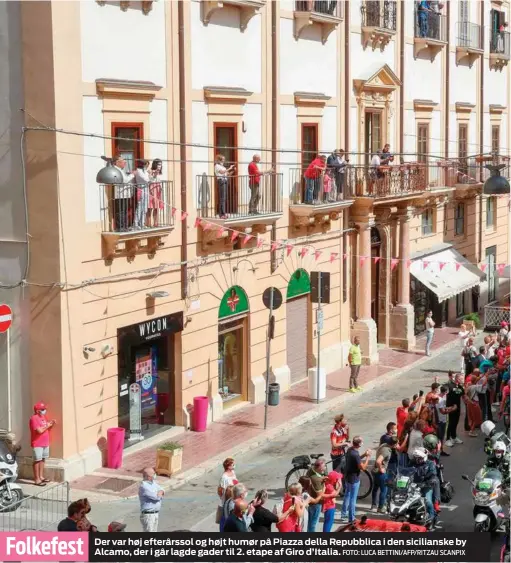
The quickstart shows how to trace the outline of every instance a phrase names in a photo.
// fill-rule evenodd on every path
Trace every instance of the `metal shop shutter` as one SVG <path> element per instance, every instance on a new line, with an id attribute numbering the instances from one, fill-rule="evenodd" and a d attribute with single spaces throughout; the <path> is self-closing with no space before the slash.
<path id="1" fill-rule="evenodd" d="M 308 322 L 307 316 L 308 308 L 308 297 L 305 296 L 291 300 L 286 303 L 286 335 L 287 363 L 291 372 L 291 383 L 295 383 L 306 378 L 308 366 L 307 359 L 307 355 L 308 333 L 307 334 Z"/>

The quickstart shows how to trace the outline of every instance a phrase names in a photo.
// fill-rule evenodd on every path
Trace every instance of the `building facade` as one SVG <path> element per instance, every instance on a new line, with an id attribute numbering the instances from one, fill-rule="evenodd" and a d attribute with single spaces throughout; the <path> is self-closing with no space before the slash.
<path id="1" fill-rule="evenodd" d="M 499 265 L 508 263 L 508 201 L 482 195 L 486 162 L 504 162 L 509 176 L 510 116 L 509 33 L 500 29 L 509 16 L 509 2 L 449 2 L 424 17 L 414 2 L 200 1 L 181 2 L 5 2 L 0 38 L 8 54 L 1 68 L 7 153 L 0 163 L 5 205 L 2 210 L 2 301 L 11 304 L 15 318 L 10 338 L 11 396 L 0 410 L 11 414 L 10 426 L 21 436 L 28 455 L 27 422 L 33 403 L 44 399 L 58 424 L 53 435 L 52 462 L 57 477 L 71 479 L 101 465 L 101 444 L 108 428 L 120 426 L 134 432 L 130 409 L 130 386 L 137 381 L 141 387 L 142 434 L 161 438 L 171 426 L 190 427 L 193 398 L 209 397 L 209 420 L 217 420 L 239 403 L 265 401 L 268 312 L 262 297 L 266 288 L 277 287 L 284 297 L 276 315 L 270 362 L 271 377 L 285 392 L 317 364 L 317 305 L 313 303 L 313 271 L 329 273 L 329 302 L 322 305 L 321 364 L 329 373 L 345 365 L 350 338 L 360 335 L 365 363 L 378 362 L 377 344 L 412 349 L 427 309 L 432 308 L 438 323 L 453 322 L 506 293 L 506 280 L 498 278 Z M 120 155 L 131 172 L 139 159 L 162 160 L 162 174 L 151 185 L 149 198 L 133 187 L 96 183 L 103 156 Z M 307 171 L 318 154 L 328 155 L 343 148 L 349 161 L 343 172 L 325 179 Z M 393 159 L 377 166 L 372 158 L 388 143 Z M 216 155 L 222 155 L 231 174 L 220 180 Z M 260 155 L 260 179 L 248 170 L 254 155 Z M 148 41 L 126 41 L 131 35 Z"/>

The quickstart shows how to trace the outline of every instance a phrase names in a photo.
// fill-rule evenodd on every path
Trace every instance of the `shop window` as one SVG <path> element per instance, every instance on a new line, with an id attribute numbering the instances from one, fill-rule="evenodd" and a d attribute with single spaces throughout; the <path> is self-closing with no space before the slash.
<path id="1" fill-rule="evenodd" d="M 465 206 L 462 202 L 455 205 L 455 236 L 459 236 L 464 234 L 465 216 Z"/>
<path id="2" fill-rule="evenodd" d="M 486 202 L 486 228 L 494 228 L 496 221 L 496 211 L 495 198 L 491 197 L 487 197 Z"/>
<path id="3" fill-rule="evenodd" d="M 500 150 L 500 125 L 493 125 L 492 128 L 492 153 L 495 154 L 499 154 Z"/>
<path id="4" fill-rule="evenodd" d="M 112 123 L 111 132 L 112 130 L 112 154 L 121 156 L 126 162 L 126 171 L 129 172 L 135 170 L 135 161 L 144 158 L 144 149 L 142 140 L 144 139 L 143 123 Z"/>
<path id="5" fill-rule="evenodd" d="M 432 209 L 427 209 L 423 211 L 421 218 L 422 230 L 422 236 L 432 235 L 434 231 L 434 214 Z"/>

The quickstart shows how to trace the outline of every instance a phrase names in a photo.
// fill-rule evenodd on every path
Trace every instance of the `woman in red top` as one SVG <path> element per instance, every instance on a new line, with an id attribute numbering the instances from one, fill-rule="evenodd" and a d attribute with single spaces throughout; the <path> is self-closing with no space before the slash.
<path id="1" fill-rule="evenodd" d="M 301 527 L 300 522 L 304 513 L 304 505 L 301 499 L 302 489 L 300 484 L 295 483 L 290 486 L 283 499 L 282 514 L 285 518 L 277 523 L 277 528 L 280 533 L 295 532 L 301 532 Z"/>
<path id="2" fill-rule="evenodd" d="M 325 491 L 322 498 L 322 511 L 324 514 L 323 532 L 330 533 L 334 524 L 335 508 L 335 498 L 339 496 L 340 492 L 343 475 L 335 471 L 333 471 L 328 474 L 327 480 L 325 483 Z"/>
<path id="3" fill-rule="evenodd" d="M 344 457 L 346 448 L 349 446 L 349 428 L 344 414 L 339 414 L 334 419 L 335 423 L 330 435 L 331 445 L 331 451 L 332 467 L 333 471 L 341 470 L 345 461 Z"/>

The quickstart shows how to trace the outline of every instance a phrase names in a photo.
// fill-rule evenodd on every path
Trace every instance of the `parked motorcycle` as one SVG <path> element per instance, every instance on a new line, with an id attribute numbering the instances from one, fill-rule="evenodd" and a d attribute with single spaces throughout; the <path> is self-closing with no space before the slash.
<path id="1" fill-rule="evenodd" d="M 16 510 L 20 505 L 20 503 L 23 498 L 23 492 L 21 486 L 16 483 L 18 475 L 18 465 L 16 459 L 16 450 L 9 446 L 5 440 L 0 439 L 0 512 L 7 512 Z"/>
<path id="2" fill-rule="evenodd" d="M 466 474 L 461 477 L 472 485 L 472 494 L 474 507 L 473 512 L 475 523 L 474 529 L 478 532 L 495 532 L 503 523 L 502 513 L 497 502 L 502 492 L 503 480 L 502 472 L 495 468 L 488 468 L 484 466 L 478 471 L 473 482 Z"/>
<path id="3" fill-rule="evenodd" d="M 390 498 L 389 509 L 390 516 L 394 520 L 405 520 L 413 524 L 431 527 L 436 523 L 432 521 L 428 514 L 425 498 L 422 493 L 422 485 L 414 483 L 413 476 L 415 472 L 415 468 L 399 468 L 394 483 Z"/>

